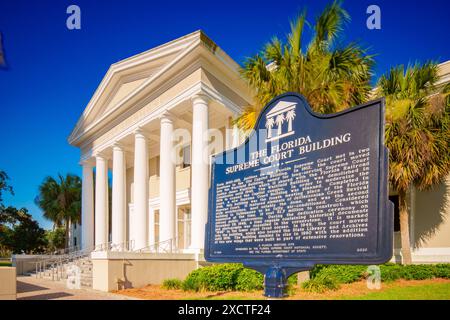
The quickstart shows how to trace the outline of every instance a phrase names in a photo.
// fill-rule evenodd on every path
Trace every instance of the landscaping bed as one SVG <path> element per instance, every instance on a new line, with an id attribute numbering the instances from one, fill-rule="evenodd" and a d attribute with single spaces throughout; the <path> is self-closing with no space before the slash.
<path id="1" fill-rule="evenodd" d="M 450 264 L 408 265 L 388 264 L 370 267 L 357 265 L 317 265 L 310 273 L 311 279 L 297 286 L 297 275 L 291 276 L 288 280 L 288 299 L 355 299 L 371 297 L 373 299 L 410 299 L 450 299 Z M 245 268 L 240 264 L 218 264 L 194 270 L 184 279 L 168 279 L 160 286 L 152 285 L 137 289 L 130 289 L 118 291 L 118 293 L 145 299 L 263 299 L 263 275 L 253 270 Z M 380 289 L 369 288 L 367 279 L 372 285 L 374 277 L 379 279 Z"/>
<path id="2" fill-rule="evenodd" d="M 302 288 L 294 285 L 290 296 L 285 299 L 290 300 L 363 300 L 367 299 L 408 300 L 419 299 L 450 300 L 450 280 L 446 279 L 433 279 L 429 280 L 399 280 L 383 283 L 380 290 L 367 289 L 366 281 L 361 280 L 350 284 L 343 284 L 339 289 L 322 293 L 307 292 Z M 208 292 L 210 291 L 188 292 L 181 289 L 169 290 L 157 285 L 150 285 L 143 288 L 129 289 L 121 290 L 115 292 L 120 294 L 142 299 L 153 300 L 255 300 L 266 299 L 263 295 L 263 291 L 261 290 L 250 292 L 226 291 Z"/>

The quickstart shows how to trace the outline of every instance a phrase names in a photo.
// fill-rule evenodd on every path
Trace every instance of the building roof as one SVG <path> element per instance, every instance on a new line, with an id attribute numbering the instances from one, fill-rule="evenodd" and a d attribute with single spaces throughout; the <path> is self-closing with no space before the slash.
<path id="1" fill-rule="evenodd" d="M 128 107 L 141 101 L 169 80 L 176 70 L 181 73 L 179 69 L 180 62 L 191 58 L 195 55 L 202 55 L 202 59 L 219 67 L 233 79 L 240 79 L 239 65 L 212 41 L 203 31 L 199 30 L 192 33 L 115 63 L 111 65 L 68 138 L 69 143 L 76 146 L 80 146 L 83 140 L 104 125 L 124 112 Z M 250 95 L 246 98 L 251 99 Z"/>

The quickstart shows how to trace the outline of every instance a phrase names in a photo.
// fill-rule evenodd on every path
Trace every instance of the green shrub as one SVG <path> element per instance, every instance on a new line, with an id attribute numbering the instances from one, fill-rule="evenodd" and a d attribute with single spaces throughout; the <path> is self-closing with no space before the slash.
<path id="1" fill-rule="evenodd" d="M 297 273 L 294 274 L 288 277 L 287 281 L 288 285 L 288 286 L 292 286 L 297 285 L 298 282 Z"/>
<path id="2" fill-rule="evenodd" d="M 438 264 L 434 265 L 430 264 L 410 265 L 403 265 L 391 263 L 385 263 L 387 264 L 380 265 L 381 279 L 384 283 L 401 279 L 410 280 L 422 280 L 436 278 L 450 278 L 450 264 Z M 312 279 L 319 277 L 330 276 L 335 278 L 340 283 L 351 283 L 365 278 L 369 275 L 366 271 L 368 266 L 360 265 L 317 265 L 312 269 L 310 274 Z"/>
<path id="3" fill-rule="evenodd" d="M 262 290 L 264 287 L 264 279 L 263 275 L 259 272 L 249 269 L 244 269 L 239 272 L 239 273 L 236 280 L 236 284 L 235 289 L 239 291 L 249 291 Z"/>
<path id="4" fill-rule="evenodd" d="M 323 269 L 328 268 L 332 265 L 323 265 L 317 264 L 319 265 L 315 265 L 310 271 L 310 278 L 312 279 L 316 277 L 317 275 L 321 273 Z"/>
<path id="5" fill-rule="evenodd" d="M 181 286 L 183 290 L 188 291 L 230 291 L 234 290 L 239 291 L 249 291 L 262 290 L 264 287 L 264 276 L 260 273 L 251 269 L 245 268 L 240 264 L 219 264 L 205 267 L 192 271 L 186 278 Z M 296 275 L 293 275 L 288 278 L 288 287 L 297 284 L 297 279 Z"/>
<path id="6" fill-rule="evenodd" d="M 251 291 L 263 289 L 263 275 L 256 271 L 245 268 L 240 264 L 219 264 L 205 267 L 192 271 L 182 283 L 178 280 L 173 279 L 165 280 L 169 283 L 162 285 L 168 288 L 181 288 L 186 291 L 230 291 L 234 290 L 243 291 Z M 361 265 L 317 265 L 310 272 L 311 279 L 302 284 L 303 289 L 312 292 L 323 292 L 327 290 L 335 290 L 339 288 L 339 284 L 355 282 L 368 277 L 367 266 Z M 405 266 L 397 264 L 389 263 L 380 266 L 381 280 L 385 282 L 399 280 L 397 279 L 418 280 L 437 278 L 450 278 L 450 264 L 424 265 L 409 265 Z M 288 289 L 293 287 L 297 282 L 297 275 L 295 274 L 288 278 Z"/>
<path id="7" fill-rule="evenodd" d="M 167 279 L 163 281 L 162 287 L 165 289 L 170 290 L 181 289 L 183 284 L 183 281 L 179 279 L 173 278 L 175 279 Z"/>
<path id="8" fill-rule="evenodd" d="M 435 277 L 440 278 L 450 279 L 450 264 L 436 264 L 434 269 L 434 273 Z"/>
<path id="9" fill-rule="evenodd" d="M 205 267 L 195 270 L 188 275 L 183 284 L 183 289 L 189 291 L 198 291 L 202 290 L 211 291 L 220 291 L 235 290 L 239 273 L 245 268 L 239 264 L 219 264 Z"/>
<path id="10" fill-rule="evenodd" d="M 430 279 L 434 278 L 435 270 L 435 266 L 433 265 L 405 265 L 404 267 L 403 265 L 402 275 L 402 279 L 409 280 L 421 280 Z"/>
<path id="11" fill-rule="evenodd" d="M 318 276 L 329 276 L 334 278 L 340 283 L 351 283 L 360 280 L 364 278 L 367 267 L 360 265 L 319 265 L 314 267 L 310 274 L 312 279 Z"/>
<path id="12" fill-rule="evenodd" d="M 384 282 L 389 282 L 397 280 L 402 278 L 403 276 L 403 266 L 398 264 L 387 263 L 389 264 L 380 265 L 381 279 Z"/>
<path id="13" fill-rule="evenodd" d="M 302 284 L 302 288 L 307 292 L 322 293 L 328 290 L 336 290 L 340 288 L 339 282 L 337 279 L 332 276 L 328 275 L 321 275 L 307 281 Z"/>
<path id="14" fill-rule="evenodd" d="M 183 282 L 182 287 L 183 291 L 200 291 L 202 287 L 202 279 L 201 281 L 202 276 L 202 272 L 200 271 L 204 268 L 200 269 L 197 269 L 191 272 L 186 278 Z"/>

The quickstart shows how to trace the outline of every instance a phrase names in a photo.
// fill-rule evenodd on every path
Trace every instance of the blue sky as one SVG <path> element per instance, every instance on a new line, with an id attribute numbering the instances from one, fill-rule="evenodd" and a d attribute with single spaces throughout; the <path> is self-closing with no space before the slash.
<path id="1" fill-rule="evenodd" d="M 0 0 L 0 30 L 3 35 L 6 58 L 10 68 L 6 71 L 0 70 L 0 169 L 8 172 L 16 195 L 4 197 L 6 204 L 28 208 L 35 218 L 47 229 L 52 224 L 44 220 L 34 202 L 38 186 L 47 175 L 71 173 L 81 174 L 78 149 L 68 145 L 67 138 L 110 64 L 199 29 L 203 30 L 238 63 L 257 52 L 274 34 L 283 37 L 289 30 L 289 22 L 306 6 L 310 21 L 320 12 L 329 1 L 260 1 L 172 1 L 158 2 L 139 0 L 118 1 L 114 0 L 65 0 L 15 1 Z M 353 19 L 343 34 L 344 41 L 358 41 L 376 55 L 376 78 L 391 66 L 432 59 L 440 62 L 450 60 L 450 42 L 447 37 L 450 30 L 450 3 L 446 0 L 418 1 L 393 0 L 387 1 L 346 0 L 343 4 Z M 366 7 L 375 3 L 381 8 L 382 30 L 366 29 Z M 66 7 L 76 3 L 81 9 L 81 30 L 67 30 L 66 25 Z"/>

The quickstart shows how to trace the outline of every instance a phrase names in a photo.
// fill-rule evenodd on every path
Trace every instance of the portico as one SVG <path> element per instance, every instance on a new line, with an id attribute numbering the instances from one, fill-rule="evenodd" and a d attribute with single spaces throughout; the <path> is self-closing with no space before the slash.
<path id="1" fill-rule="evenodd" d="M 240 78 L 237 64 L 199 30 L 198 31 L 174 41 L 112 65 L 98 88 L 69 138 L 70 143 L 80 148 L 83 177 L 82 192 L 82 247 L 87 249 L 96 247 L 122 251 L 157 252 L 160 246 L 169 246 L 179 253 L 201 253 L 204 246 L 205 226 L 207 218 L 210 165 L 210 155 L 237 145 L 243 136 L 230 122 L 244 107 L 252 102 L 252 95 L 247 86 Z"/>

